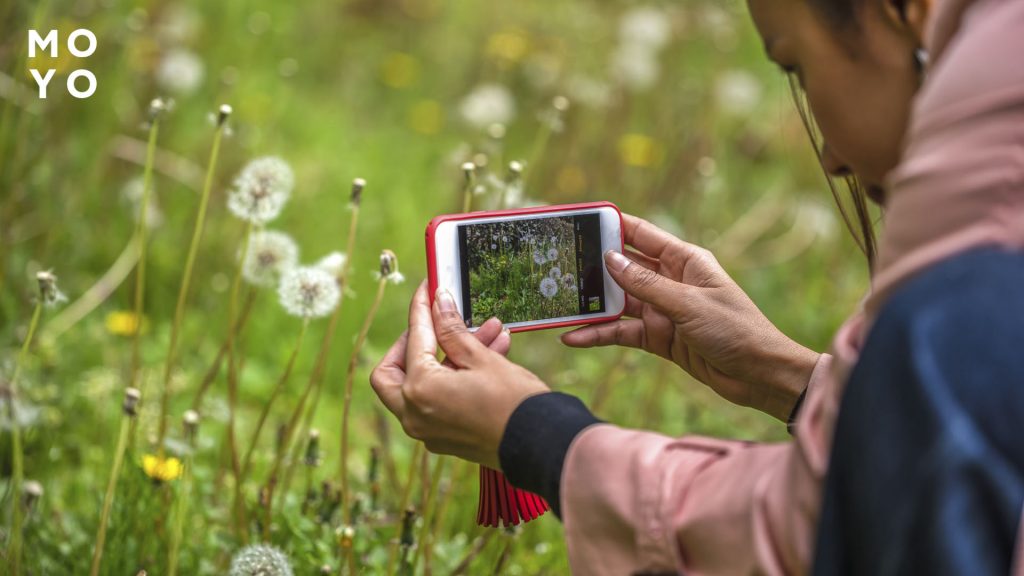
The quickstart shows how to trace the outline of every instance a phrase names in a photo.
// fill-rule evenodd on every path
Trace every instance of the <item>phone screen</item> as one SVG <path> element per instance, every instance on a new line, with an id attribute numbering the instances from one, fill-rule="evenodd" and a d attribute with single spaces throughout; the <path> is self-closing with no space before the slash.
<path id="1" fill-rule="evenodd" d="M 565 216 L 544 216 L 486 223 L 461 224 L 458 228 L 459 254 L 462 278 L 463 315 L 468 327 L 478 327 L 491 317 L 498 317 L 504 324 L 601 313 L 605 312 L 605 301 L 600 213 Z"/>

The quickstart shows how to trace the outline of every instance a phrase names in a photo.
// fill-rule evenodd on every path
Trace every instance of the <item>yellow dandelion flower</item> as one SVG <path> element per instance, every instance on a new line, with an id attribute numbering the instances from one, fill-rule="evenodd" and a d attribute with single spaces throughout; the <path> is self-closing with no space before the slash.
<path id="1" fill-rule="evenodd" d="M 443 128 L 445 120 L 444 110 L 438 102 L 433 100 L 424 100 L 415 104 L 408 112 L 408 122 L 410 127 L 415 131 L 421 134 L 428 135 L 438 134 Z"/>
<path id="2" fill-rule="evenodd" d="M 394 52 L 387 55 L 381 66 L 380 73 L 382 81 L 391 88 L 400 89 L 409 87 L 415 84 L 419 78 L 420 66 L 418 60 L 410 54 L 398 52 Z"/>
<path id="3" fill-rule="evenodd" d="M 133 311 L 116 311 L 108 313 L 105 319 L 105 327 L 109 333 L 119 336 L 133 336 L 140 327 L 141 323 L 141 330 L 145 333 L 147 322 L 144 316 L 140 319 Z"/>
<path id="4" fill-rule="evenodd" d="M 168 482 L 177 479 L 183 473 L 183 464 L 179 459 L 172 457 L 163 457 L 150 454 L 143 455 L 142 465 L 144 473 L 150 478 L 156 482 Z"/>
<path id="5" fill-rule="evenodd" d="M 488 55 L 502 63 L 509 64 L 514 64 L 520 61 L 528 54 L 530 46 L 529 38 L 522 32 L 517 30 L 507 30 L 492 35 L 488 40 L 486 50 Z"/>
<path id="6" fill-rule="evenodd" d="M 642 134 L 630 133 L 621 137 L 618 144 L 621 159 L 624 164 L 628 166 L 644 168 L 660 165 L 664 158 L 664 149 L 662 145 L 651 137 Z"/>

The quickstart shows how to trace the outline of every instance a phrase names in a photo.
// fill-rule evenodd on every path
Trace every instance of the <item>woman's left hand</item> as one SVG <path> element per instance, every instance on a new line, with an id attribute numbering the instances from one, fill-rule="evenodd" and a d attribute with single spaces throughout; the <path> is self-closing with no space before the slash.
<path id="1" fill-rule="evenodd" d="M 393 345 L 372 373 L 370 380 L 375 391 L 385 405 L 399 420 L 408 435 L 423 442 L 431 452 L 453 455 L 500 470 L 498 448 L 506 425 L 513 411 L 528 396 L 549 391 L 548 387 L 532 373 L 506 359 L 500 352 L 489 348 L 468 331 L 450 293 L 441 290 L 430 307 L 425 282 L 417 289 L 410 307 L 408 330 Z M 448 357 L 444 365 L 436 357 L 438 344 Z"/>

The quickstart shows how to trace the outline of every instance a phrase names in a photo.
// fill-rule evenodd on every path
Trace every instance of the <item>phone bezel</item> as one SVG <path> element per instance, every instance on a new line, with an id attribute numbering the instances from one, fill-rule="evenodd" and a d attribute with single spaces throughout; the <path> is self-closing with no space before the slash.
<path id="1" fill-rule="evenodd" d="M 462 281 L 458 242 L 458 226 L 469 224 L 598 213 L 601 217 L 601 253 L 613 249 L 621 251 L 623 247 L 621 214 L 615 205 L 607 202 L 598 203 L 541 207 L 493 212 L 483 212 L 439 217 L 432 222 L 428 232 L 428 252 L 434 253 L 431 265 L 431 302 L 437 287 L 443 287 L 449 290 L 455 298 L 459 313 L 463 315 Z M 605 312 L 600 314 L 587 314 L 505 324 L 512 332 L 605 322 L 621 317 L 625 307 L 625 294 L 608 273 L 602 258 L 602 273 L 605 291 Z"/>

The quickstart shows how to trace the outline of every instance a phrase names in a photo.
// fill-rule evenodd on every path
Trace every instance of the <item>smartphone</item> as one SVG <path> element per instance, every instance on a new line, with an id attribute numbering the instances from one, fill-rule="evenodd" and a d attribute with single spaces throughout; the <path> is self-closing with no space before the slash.
<path id="1" fill-rule="evenodd" d="M 431 221 L 426 231 L 426 242 L 431 303 L 439 287 L 447 289 L 455 298 L 459 311 L 471 331 L 492 317 L 497 317 L 513 332 L 605 322 L 622 317 L 626 295 L 606 271 L 603 256 L 608 249 L 623 250 L 622 219 L 620 210 L 610 202 L 577 204 L 438 216 Z"/>

